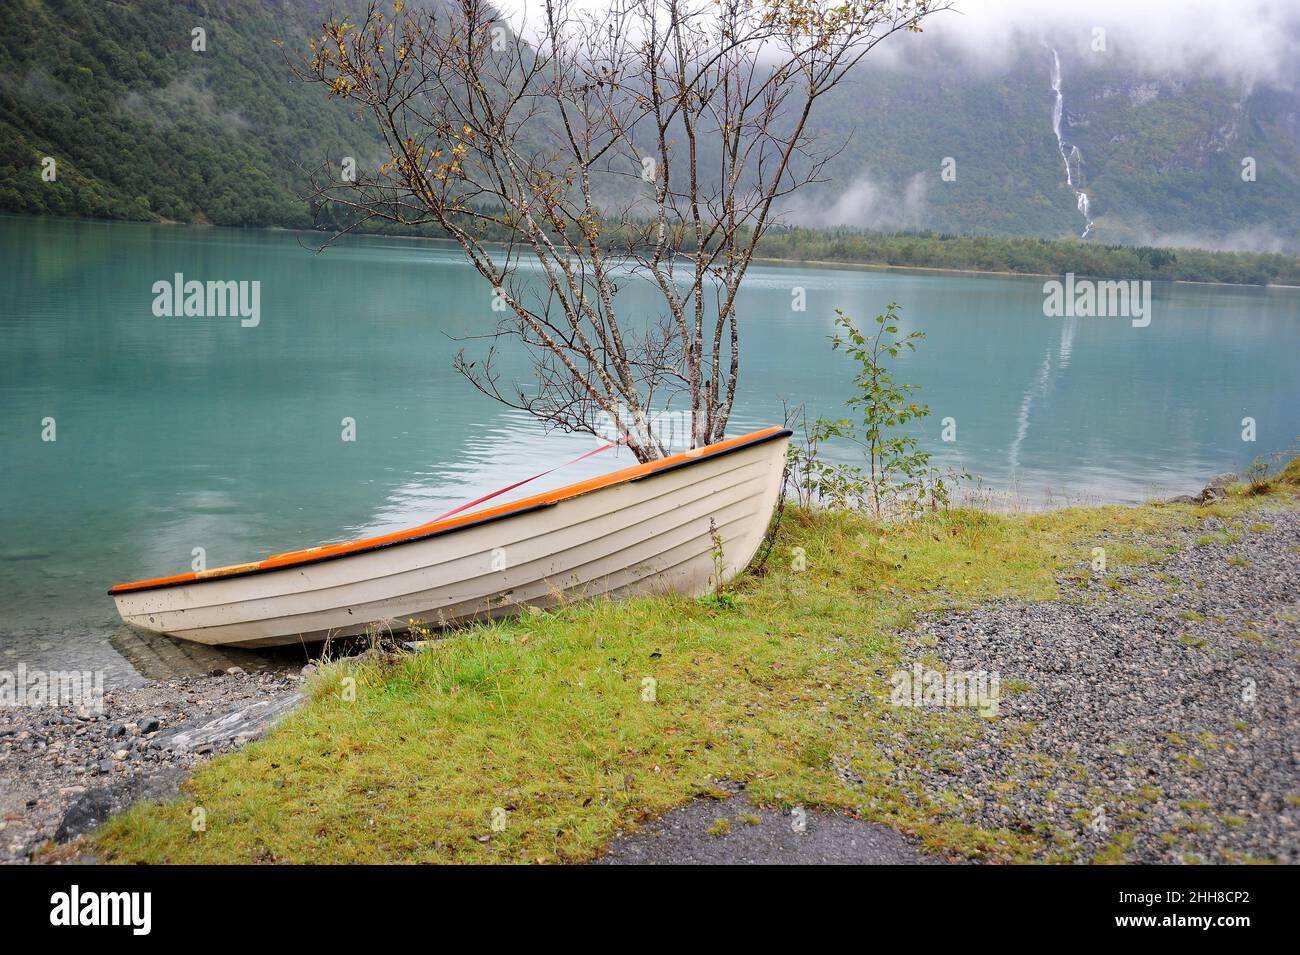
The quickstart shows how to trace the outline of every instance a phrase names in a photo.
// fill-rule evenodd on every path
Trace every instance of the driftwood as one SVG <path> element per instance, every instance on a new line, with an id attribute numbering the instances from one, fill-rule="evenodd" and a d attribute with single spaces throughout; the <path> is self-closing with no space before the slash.
<path id="1" fill-rule="evenodd" d="M 196 726 L 182 728 L 160 735 L 153 740 L 153 747 L 174 752 L 204 752 L 228 744 L 241 745 L 259 737 L 305 699 L 301 693 L 291 693 L 273 700 L 259 701 Z"/>

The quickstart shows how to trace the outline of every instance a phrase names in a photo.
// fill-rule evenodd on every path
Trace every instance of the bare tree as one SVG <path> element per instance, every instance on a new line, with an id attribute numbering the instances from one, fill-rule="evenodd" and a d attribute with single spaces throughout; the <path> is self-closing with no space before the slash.
<path id="1" fill-rule="evenodd" d="M 543 13 L 518 34 L 483 0 L 448 0 L 432 9 L 407 8 L 398 0 L 391 15 L 372 5 L 362 20 L 330 20 L 314 42 L 299 75 L 356 104 L 377 122 L 391 156 L 378 169 L 341 183 L 326 166 L 313 178 L 312 199 L 348 213 L 340 234 L 374 220 L 441 228 L 490 284 L 501 317 L 480 360 L 459 356 L 456 365 L 480 391 L 564 430 L 601 434 L 615 428 L 642 462 L 663 455 L 668 443 L 653 421 L 663 411 L 688 409 L 693 448 L 721 438 L 733 408 L 739 374 L 740 324 L 737 297 L 758 243 L 792 192 L 817 180 L 837 148 L 813 137 L 808 123 L 814 104 L 881 40 L 899 30 L 915 31 L 943 0 L 611 0 L 594 13 L 566 0 L 546 0 Z M 504 384 L 496 363 L 498 340 L 521 342 L 532 358 L 535 382 Z M 657 315 L 620 313 L 619 285 L 647 281 L 663 304 Z"/>

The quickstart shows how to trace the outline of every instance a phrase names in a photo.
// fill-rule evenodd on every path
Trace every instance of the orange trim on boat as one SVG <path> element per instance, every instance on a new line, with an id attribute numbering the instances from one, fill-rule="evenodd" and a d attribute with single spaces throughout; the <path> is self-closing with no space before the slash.
<path id="1" fill-rule="evenodd" d="M 349 542 L 330 544 L 269 556 L 262 561 L 226 566 L 200 572 L 194 572 L 115 585 L 109 590 L 112 594 L 246 573 L 250 571 L 278 569 L 378 547 L 539 506 L 552 504 L 600 489 L 646 476 L 696 459 L 769 437 L 785 429 L 773 426 L 762 430 L 668 457 L 637 465 L 513 502 L 437 520 L 405 530 Z"/>

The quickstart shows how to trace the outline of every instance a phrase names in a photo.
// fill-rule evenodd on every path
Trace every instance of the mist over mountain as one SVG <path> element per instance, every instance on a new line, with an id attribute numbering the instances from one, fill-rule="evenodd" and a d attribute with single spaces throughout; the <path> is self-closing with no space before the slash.
<path id="1" fill-rule="evenodd" d="M 826 143 L 845 146 L 826 168 L 828 182 L 810 187 L 783 211 L 790 224 L 1064 238 L 1087 234 L 1087 241 L 1300 252 L 1300 4 L 1182 2 L 1045 5 L 1017 0 L 957 0 L 957 8 L 929 19 L 924 34 L 890 37 L 847 82 L 821 100 L 814 120 Z M 372 129 L 344 107 L 291 80 L 278 39 L 295 52 L 332 8 L 314 0 L 231 0 L 177 4 L 161 0 L 12 0 L 0 30 L 0 212 L 306 227 L 312 216 L 295 195 L 305 186 L 301 166 L 345 155 L 378 162 L 382 150 Z M 41 181 L 42 159 L 58 161 L 58 181 Z M 205 27 L 207 51 L 193 51 L 191 30 Z M 1060 114 L 1055 125 L 1054 63 L 1059 65 Z M 517 16 L 528 8 L 510 0 L 504 12 Z"/>
<path id="2" fill-rule="evenodd" d="M 1155 46 L 1140 42 L 1133 21 L 1126 27 L 1044 21 L 1040 28 L 1013 24 L 992 43 L 985 29 L 944 22 L 920 36 L 897 36 L 832 95 L 816 118 L 827 133 L 848 143 L 827 170 L 832 182 L 803 196 L 790 212 L 796 221 L 884 229 L 916 228 L 1061 237 L 1082 234 L 1091 218 L 1090 239 L 1107 242 L 1209 246 L 1264 251 L 1296 251 L 1300 243 L 1300 33 L 1295 17 L 1255 45 L 1226 31 L 1220 44 L 1181 42 L 1157 32 Z M 1053 55 L 1059 64 L 1060 140 L 1054 131 Z M 1079 209 L 1079 192 L 1087 196 L 1088 218 Z"/>

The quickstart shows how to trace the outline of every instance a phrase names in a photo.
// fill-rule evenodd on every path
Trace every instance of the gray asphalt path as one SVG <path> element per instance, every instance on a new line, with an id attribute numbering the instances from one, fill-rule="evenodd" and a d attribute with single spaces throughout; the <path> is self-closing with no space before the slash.
<path id="1" fill-rule="evenodd" d="M 920 854 L 913 844 L 892 829 L 831 813 L 805 809 L 802 813 L 755 808 L 744 795 L 722 800 L 702 798 L 667 813 L 637 832 L 618 836 L 597 864 L 902 864 L 938 863 L 944 860 Z M 716 825 L 719 819 L 727 820 L 726 828 Z"/>

